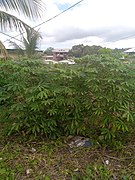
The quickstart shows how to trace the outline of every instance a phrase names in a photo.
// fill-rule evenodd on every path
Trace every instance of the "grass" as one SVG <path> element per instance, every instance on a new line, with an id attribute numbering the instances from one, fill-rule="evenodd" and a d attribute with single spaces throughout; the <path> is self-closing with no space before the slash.
<path id="1" fill-rule="evenodd" d="M 79 180 L 112 180 L 110 179 L 135 180 L 135 141 L 130 142 L 120 150 L 112 150 L 105 148 L 101 147 L 98 145 L 88 148 L 80 148 L 70 149 L 63 139 L 59 139 L 56 141 L 48 141 L 42 138 L 37 140 L 32 139 L 24 137 L 23 138 L 19 136 L 5 137 L 1 134 L 0 155 L 0 180 L 17 180 L 21 179 L 26 180 Z"/>

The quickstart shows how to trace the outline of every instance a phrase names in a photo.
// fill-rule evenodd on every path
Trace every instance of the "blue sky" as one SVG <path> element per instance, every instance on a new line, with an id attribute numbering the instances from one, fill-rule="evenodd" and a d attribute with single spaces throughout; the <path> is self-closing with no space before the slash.
<path id="1" fill-rule="evenodd" d="M 85 0 L 77 6 L 65 13 L 50 22 L 46 26 L 46 33 L 44 30 L 43 35 L 45 37 L 42 44 L 41 42 L 41 46 L 47 47 L 47 45 L 57 47 L 55 48 L 62 47 L 71 47 L 76 44 L 100 45 L 104 47 L 117 48 L 134 47 L 135 45 L 135 30 L 135 25 L 134 21 L 135 13 L 134 8 L 135 4 L 134 0 L 104 0 L 101 1 L 97 0 Z M 64 9 L 72 5 L 78 1 L 76 0 L 50 0 L 48 6 L 48 11 L 51 11 L 51 9 L 55 9 L 52 14 L 60 13 Z M 132 36 L 132 38 L 126 38 L 124 37 Z M 51 12 L 49 14 L 51 17 Z"/>
<path id="2" fill-rule="evenodd" d="M 63 10 L 62 11 L 66 9 L 71 5 L 67 3 L 63 4 L 61 4 L 57 3 L 59 4 L 56 3 L 57 6 L 59 10 Z"/>
<path id="3" fill-rule="evenodd" d="M 39 44 L 39 49 L 46 49 L 47 47 L 62 48 L 70 48 L 74 45 L 78 44 L 91 45 L 100 45 L 104 47 L 116 48 L 120 48 L 135 47 L 135 25 L 134 21 L 135 13 L 134 7 L 135 7 L 135 0 L 101 0 L 103 1 L 95 0 L 85 0 L 77 6 L 62 14 L 56 18 L 40 26 L 40 30 L 42 37 L 42 39 Z M 58 14 L 70 6 L 71 6 L 77 2 L 77 0 L 43 0 L 46 5 L 46 11 L 44 12 L 41 20 L 37 22 L 31 22 L 28 20 L 21 18 L 32 26 L 34 26 L 38 24 L 49 19 Z M 14 35 L 17 33 L 14 31 L 12 32 L 6 32 L 9 34 Z M 1 40 L 4 41 L 7 37 L 1 35 Z M 130 36 L 130 38 L 124 38 Z M 7 42 L 5 46 L 8 46 Z"/>

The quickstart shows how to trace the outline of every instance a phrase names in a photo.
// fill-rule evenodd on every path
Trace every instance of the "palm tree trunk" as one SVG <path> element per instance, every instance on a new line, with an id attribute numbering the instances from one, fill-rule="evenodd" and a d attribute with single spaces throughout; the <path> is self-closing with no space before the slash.
<path id="1" fill-rule="evenodd" d="M 8 53 L 5 47 L 1 41 L 0 42 L 0 59 L 2 59 L 6 60 L 8 57 Z"/>

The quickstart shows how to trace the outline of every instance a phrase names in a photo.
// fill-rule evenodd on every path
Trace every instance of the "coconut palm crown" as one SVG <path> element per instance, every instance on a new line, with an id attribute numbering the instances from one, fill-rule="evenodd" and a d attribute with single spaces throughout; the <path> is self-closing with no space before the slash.
<path id="1" fill-rule="evenodd" d="M 11 11 L 16 12 L 20 15 L 23 15 L 27 17 L 32 20 L 33 19 L 37 19 L 41 17 L 42 11 L 44 6 L 42 0 L 0 0 L 0 29 L 3 30 L 8 30 L 13 28 L 13 27 L 20 30 L 25 28 L 26 29 L 32 28 L 31 27 L 21 20 L 15 16 L 10 13 Z M 3 49 L 3 46 L 1 40 L 0 42 L 0 49 L 4 50 Z M 2 50 L 1 52 L 3 52 Z"/>

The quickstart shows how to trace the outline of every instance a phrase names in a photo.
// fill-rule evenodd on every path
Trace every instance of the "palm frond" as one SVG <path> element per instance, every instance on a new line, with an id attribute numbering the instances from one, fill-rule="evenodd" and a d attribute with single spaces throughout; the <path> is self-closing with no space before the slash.
<path id="1" fill-rule="evenodd" d="M 42 17 L 41 16 L 42 10 L 46 9 L 44 8 L 45 6 L 42 0 L 0 0 L 0 7 L 5 9 L 6 11 L 11 10 L 15 10 L 15 11 L 28 17 L 33 19 L 34 18 Z"/>
<path id="2" fill-rule="evenodd" d="M 10 28 L 10 29 L 14 27 L 17 29 L 21 30 L 28 29 L 32 28 L 21 20 L 14 16 L 6 12 L 0 10 L 0 28 L 3 30 Z"/>
<path id="3" fill-rule="evenodd" d="M 26 32 L 27 37 L 25 38 L 23 35 L 23 42 L 25 49 L 26 53 L 29 57 L 35 54 L 35 49 L 37 48 L 38 40 L 42 38 L 38 31 L 36 31 L 36 32 L 31 29 L 27 29 Z"/>
<path id="4" fill-rule="evenodd" d="M 10 45 L 12 45 L 16 51 L 17 54 L 19 55 L 23 55 L 24 56 L 25 55 L 24 50 L 24 48 L 20 45 L 19 45 L 16 43 L 12 41 L 10 41 Z"/>
<path id="5" fill-rule="evenodd" d="M 14 42 L 10 41 L 10 44 L 17 50 L 18 54 L 23 55 L 24 55 L 24 52 L 27 57 L 33 57 L 35 55 L 37 46 L 38 45 L 38 41 L 41 37 L 42 38 L 38 31 L 34 31 L 33 29 L 26 29 L 26 37 L 23 33 L 22 37 L 23 47 Z"/>

